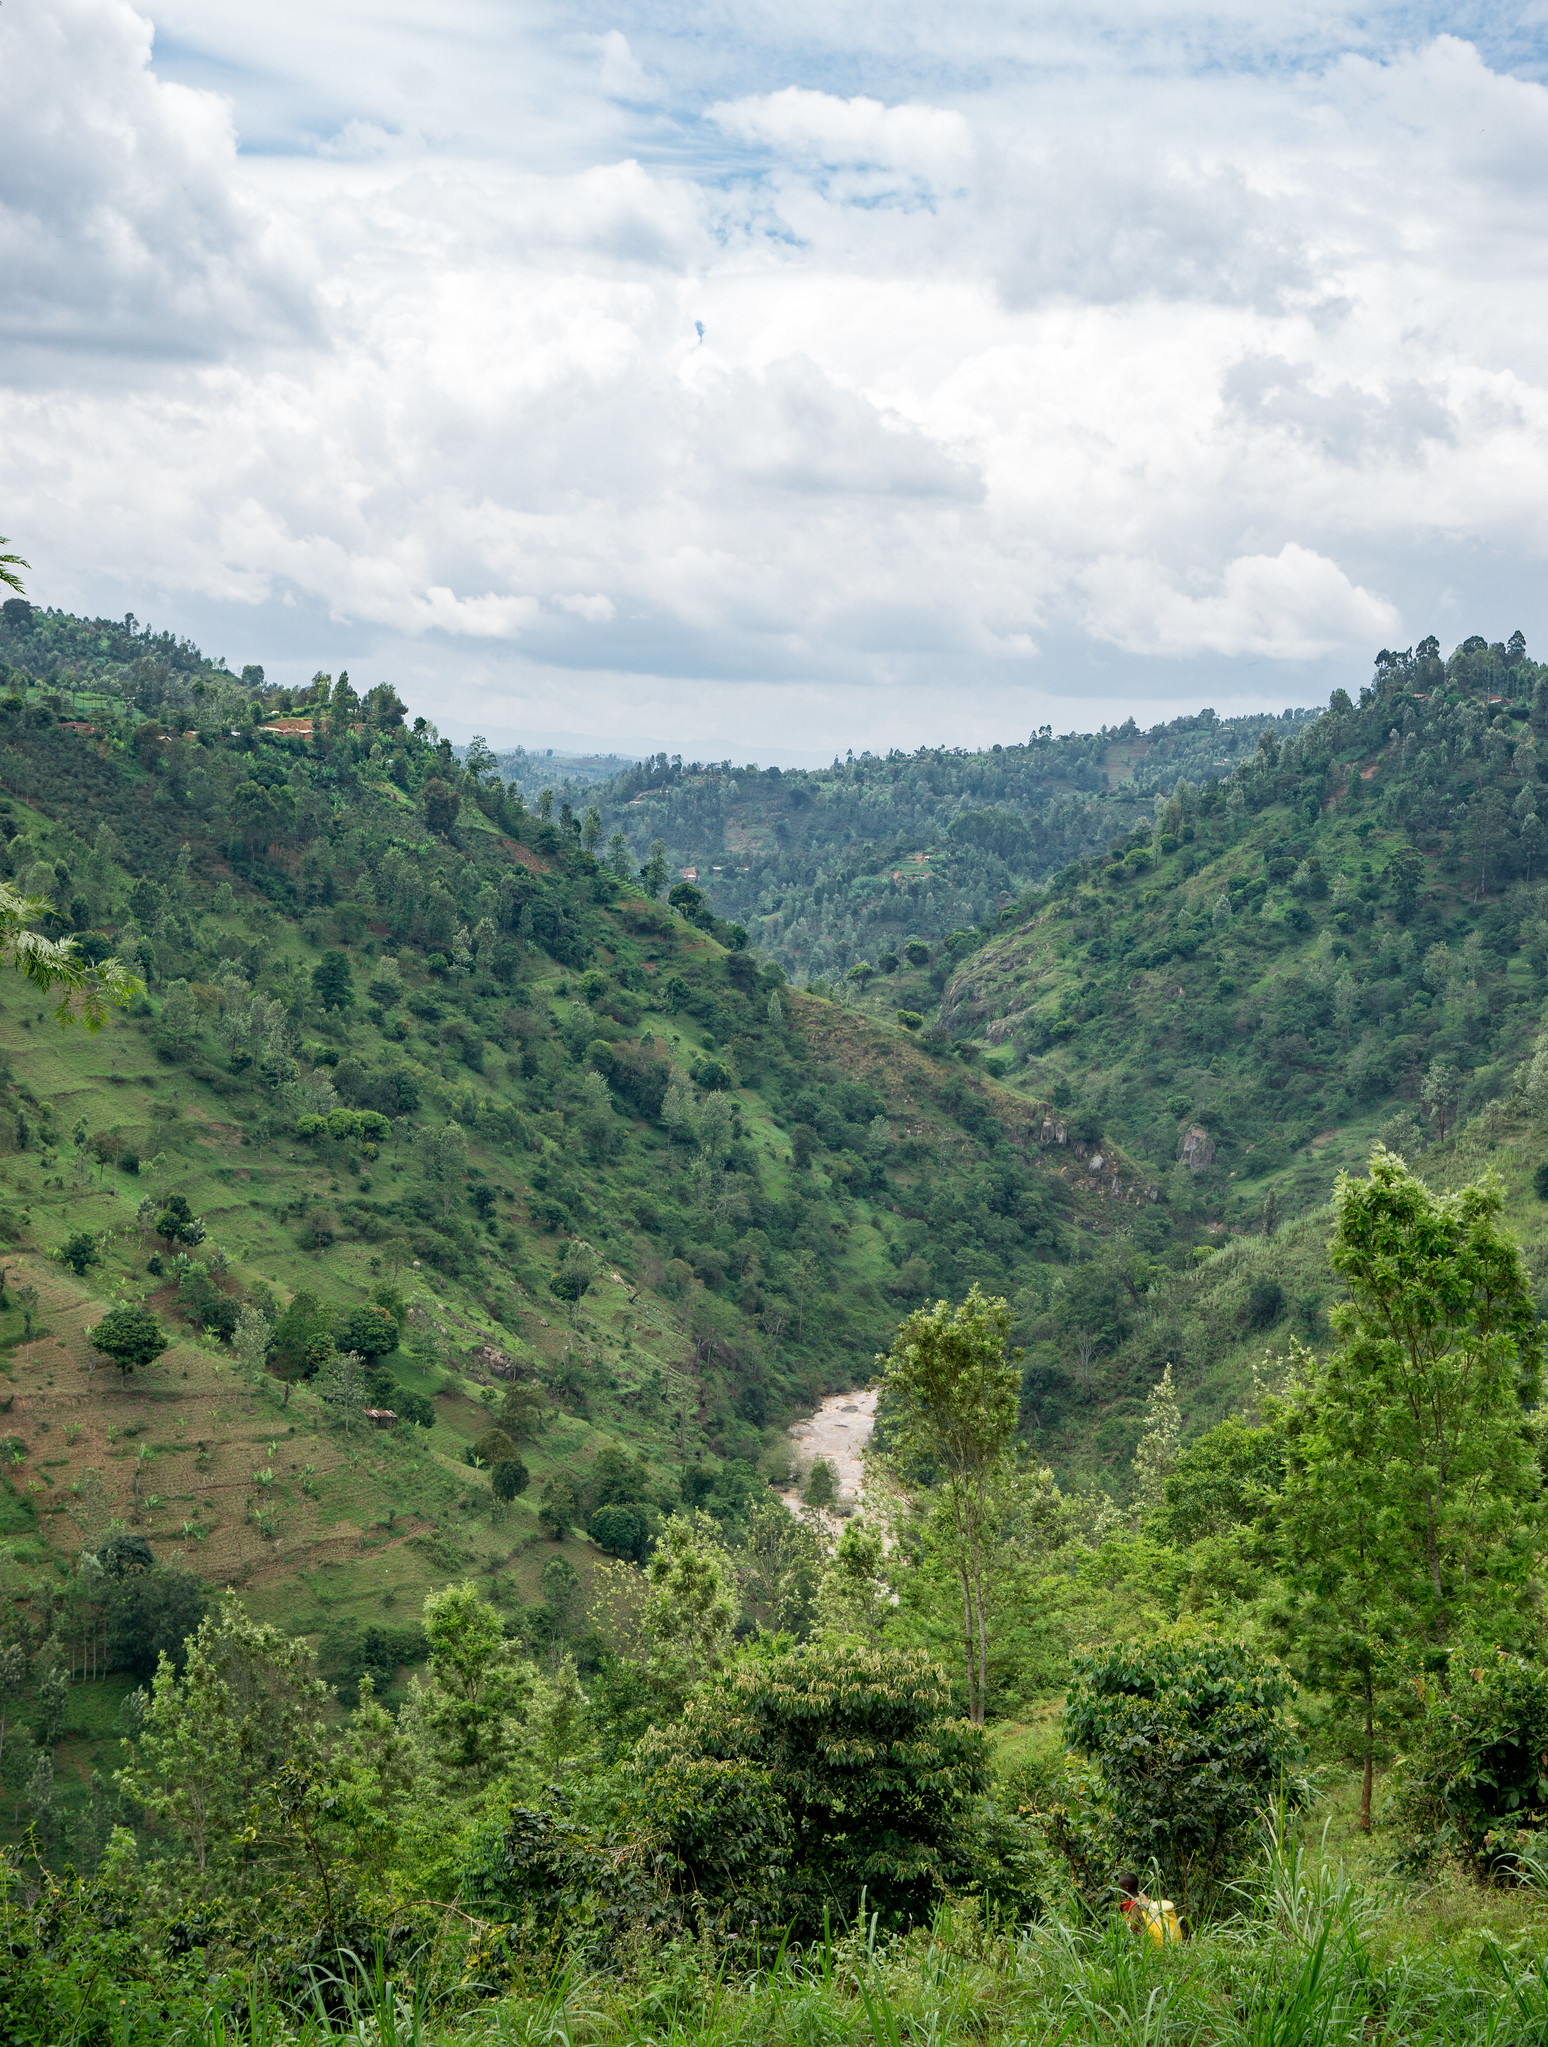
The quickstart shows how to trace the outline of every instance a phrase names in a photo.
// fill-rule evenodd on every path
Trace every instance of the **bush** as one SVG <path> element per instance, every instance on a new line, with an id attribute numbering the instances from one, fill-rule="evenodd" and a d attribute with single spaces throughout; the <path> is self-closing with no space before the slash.
<path id="1" fill-rule="evenodd" d="M 92 1233 L 85 1231 L 78 1231 L 68 1238 L 59 1251 L 60 1260 L 78 1275 L 83 1275 L 89 1267 L 98 1262 L 96 1239 Z"/>
<path id="2" fill-rule="evenodd" d="M 673 1760 L 739 1762 L 763 1770 L 791 1817 L 792 1847 L 779 1898 L 779 1924 L 793 1924 L 798 1937 L 822 1933 L 825 1908 L 834 1924 L 853 1922 L 863 1905 L 889 1927 L 925 1921 L 945 1894 L 972 1879 L 975 1811 L 989 1780 L 984 1733 L 953 1714 L 950 1683 L 922 1652 L 807 1648 L 781 1653 L 758 1649 L 699 1692 L 692 1716 L 647 1738 L 640 1755 L 660 1768 Z"/>
<path id="3" fill-rule="evenodd" d="M 617 1558 L 635 1562 L 643 1561 L 648 1543 L 648 1531 L 644 1517 L 635 1507 L 624 1504 L 608 1504 L 600 1507 L 592 1514 L 587 1524 L 587 1532 L 592 1541 L 605 1552 Z"/>
<path id="4" fill-rule="evenodd" d="M 1533 1180 L 1534 1190 L 1539 1198 L 1548 1201 L 1548 1160 L 1544 1160 L 1535 1171 Z"/>
<path id="5" fill-rule="evenodd" d="M 363 1357 L 372 1359 L 388 1355 L 398 1348 L 400 1332 L 396 1319 L 383 1307 L 376 1305 L 363 1305 L 350 1310 L 333 1331 L 337 1349 L 354 1351 Z"/>
<path id="6" fill-rule="evenodd" d="M 1100 1767 L 1118 1855 L 1141 1868 L 1154 1858 L 1179 1909 L 1196 1923 L 1211 1910 L 1243 1860 L 1258 1809 L 1280 1797 L 1292 1807 L 1305 1803 L 1306 1787 L 1297 1774 L 1304 1752 L 1283 1718 L 1295 1688 L 1280 1667 L 1241 1643 L 1153 1643 L 1077 1656 L 1065 1710 L 1065 1732 L 1072 1747 Z"/>
<path id="7" fill-rule="evenodd" d="M 499 1427 L 491 1427 L 481 1433 L 464 1451 L 465 1462 L 490 1468 L 515 1456 L 515 1447 L 508 1435 Z"/>
<path id="8" fill-rule="evenodd" d="M 1510 1873 L 1526 1835 L 1548 1831 L 1548 1668 L 1496 1648 L 1472 1657 L 1463 1652 L 1452 1656 L 1449 1695 L 1435 1687 L 1429 1694 L 1418 1735 L 1398 1773 L 1394 1810 L 1411 1838 L 1413 1862 L 1424 1866 L 1441 1850 L 1450 1850 L 1481 1879 L 1497 1879 Z"/>
<path id="9" fill-rule="evenodd" d="M 1263 1330 L 1273 1325 L 1283 1314 L 1285 1306 L 1285 1294 L 1279 1282 L 1271 1278 L 1261 1278 L 1254 1281 L 1250 1287 L 1246 1308 L 1246 1316 L 1249 1326 L 1255 1330 Z"/>

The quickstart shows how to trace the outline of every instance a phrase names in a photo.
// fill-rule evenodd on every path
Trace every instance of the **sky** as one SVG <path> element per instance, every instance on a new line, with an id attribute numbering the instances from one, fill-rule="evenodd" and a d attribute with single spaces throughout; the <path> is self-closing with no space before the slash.
<path id="1" fill-rule="evenodd" d="M 549 7 L 529 0 L 269 0 L 6 0 L 0 11 L 0 528 L 30 563 L 34 601 L 165 625 L 285 683 L 346 667 L 358 686 L 384 679 L 452 736 L 790 762 L 918 744 L 974 745 L 1194 710 L 1282 709 L 1364 681 L 1378 648 L 1523 629 L 1534 652 L 1548 647 L 1548 4 L 1456 7 L 1112 0 L 1069 6 L 789 0 Z"/>

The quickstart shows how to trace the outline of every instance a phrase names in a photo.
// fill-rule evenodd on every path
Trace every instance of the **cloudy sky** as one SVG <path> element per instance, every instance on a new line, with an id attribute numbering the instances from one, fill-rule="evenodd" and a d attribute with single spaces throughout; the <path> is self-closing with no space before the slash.
<path id="1" fill-rule="evenodd" d="M 346 665 L 358 683 L 386 677 L 447 731 L 778 759 L 924 742 L 972 743 L 1213 705 L 1222 711 L 1318 701 L 1385 645 L 1523 630 L 1548 650 L 1548 6 L 1351 8 L 1312 0 L 1092 0 L 1072 6 L 821 0 L 544 5 L 538 0 L 164 0 L 6 0 L 0 11 L 0 526 L 31 561 L 36 601 L 153 620 L 286 681 Z"/>

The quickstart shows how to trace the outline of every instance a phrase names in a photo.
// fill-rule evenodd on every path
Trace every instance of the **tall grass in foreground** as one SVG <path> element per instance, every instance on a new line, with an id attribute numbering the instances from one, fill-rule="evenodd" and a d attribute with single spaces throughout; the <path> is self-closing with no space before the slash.
<path id="1" fill-rule="evenodd" d="M 950 2047 L 950 2043 L 1006 2042 L 1018 2047 L 1372 2047 L 1544 2047 L 1548 2040 L 1548 1901 L 1540 1889 L 1498 1899 L 1494 1926 L 1411 1888 L 1365 1884 L 1305 1847 L 1271 1840 L 1239 1911 L 1178 1946 L 1161 1951 L 1118 1919 L 1091 1919 L 1072 1899 L 1030 1928 L 1008 1934 L 972 1911 L 942 1911 L 930 1928 L 890 1942 L 871 1923 L 798 1951 L 787 1948 L 759 1972 L 734 1978 L 711 1952 L 679 1942 L 622 1976 L 561 1969 L 539 1987 L 460 2011 L 430 2010 L 411 1985 L 369 1969 L 317 1981 L 312 2014 L 288 2013 L 261 1998 L 177 2032 L 125 2032 L 113 2047 L 316 2047 L 349 2039 L 367 2047 L 850 2047 Z"/>

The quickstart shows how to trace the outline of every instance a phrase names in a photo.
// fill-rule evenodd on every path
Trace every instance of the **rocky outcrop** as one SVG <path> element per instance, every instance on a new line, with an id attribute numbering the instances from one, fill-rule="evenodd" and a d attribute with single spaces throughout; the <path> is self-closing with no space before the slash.
<path id="1" fill-rule="evenodd" d="M 1213 1161 L 1216 1149 L 1214 1141 L 1203 1125 L 1193 1124 L 1188 1127 L 1181 1143 L 1180 1154 L 1181 1162 L 1195 1173 L 1207 1168 Z"/>

